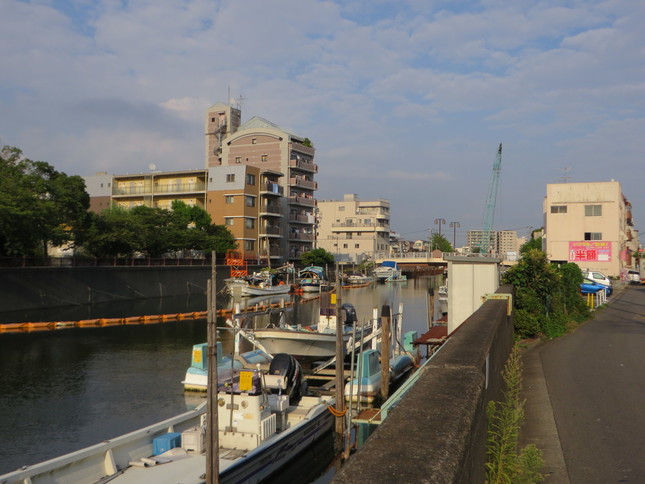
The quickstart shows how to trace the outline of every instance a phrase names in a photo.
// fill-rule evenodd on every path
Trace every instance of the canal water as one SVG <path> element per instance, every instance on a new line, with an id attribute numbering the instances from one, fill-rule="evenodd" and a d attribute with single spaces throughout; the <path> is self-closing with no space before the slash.
<path id="1" fill-rule="evenodd" d="M 83 448 L 170 417 L 196 406 L 203 397 L 185 393 L 180 383 L 190 362 L 192 345 L 206 341 L 206 320 L 183 320 L 156 324 L 69 329 L 44 332 L 0 334 L 0 440 L 2 444 L 0 455 L 0 474 Z M 342 301 L 355 305 L 360 322 L 370 319 L 374 308 L 390 305 L 395 313 L 403 303 L 404 331 L 426 332 L 428 325 L 428 289 L 442 283 L 435 277 L 422 277 L 402 283 L 376 285 L 342 291 Z M 189 298 L 175 298 L 58 309 L 45 312 L 0 313 L 0 322 L 51 321 L 172 313 L 205 310 L 206 298 L 193 296 Z M 331 439 L 323 439 L 272 482 L 326 482 L 335 470 L 329 467 L 333 454 Z M 287 321 L 309 324 L 317 319 L 319 300 L 294 304 L 286 313 Z M 231 333 L 222 329 L 220 336 L 226 349 L 231 347 Z M 232 306 L 234 301 L 223 299 L 217 304 Z"/>

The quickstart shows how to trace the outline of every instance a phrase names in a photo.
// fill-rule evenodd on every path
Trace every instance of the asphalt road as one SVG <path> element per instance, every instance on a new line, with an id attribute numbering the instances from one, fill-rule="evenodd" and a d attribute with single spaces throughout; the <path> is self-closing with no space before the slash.
<path id="1" fill-rule="evenodd" d="M 535 443 L 544 452 L 546 483 L 554 484 L 567 483 L 578 484 L 645 483 L 645 286 L 628 286 L 611 298 L 607 307 L 596 312 L 594 318 L 573 333 L 557 340 L 539 344 L 524 352 L 524 390 L 526 423 L 521 431 L 520 444 Z"/>

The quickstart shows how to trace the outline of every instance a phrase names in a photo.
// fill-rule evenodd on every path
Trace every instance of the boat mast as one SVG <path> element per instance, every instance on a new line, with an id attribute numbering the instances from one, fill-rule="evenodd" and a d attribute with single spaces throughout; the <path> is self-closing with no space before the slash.
<path id="1" fill-rule="evenodd" d="M 206 483 L 218 484 L 219 480 L 218 408 L 217 401 L 218 387 L 217 368 L 217 336 L 216 313 L 216 252 L 212 250 L 211 278 L 208 282 L 207 289 L 207 330 L 208 370 L 207 393 L 207 414 L 206 437 Z"/>

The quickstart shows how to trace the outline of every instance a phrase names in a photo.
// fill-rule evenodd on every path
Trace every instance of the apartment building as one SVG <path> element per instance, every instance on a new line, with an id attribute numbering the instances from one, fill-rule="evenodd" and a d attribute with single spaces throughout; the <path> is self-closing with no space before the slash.
<path id="1" fill-rule="evenodd" d="M 251 259 L 271 260 L 280 261 L 283 257 L 280 244 L 282 238 L 281 221 L 283 217 L 280 207 L 280 202 L 284 192 L 278 181 L 282 174 L 278 172 L 264 171 L 257 167 L 246 165 L 236 165 L 234 166 L 218 166 L 209 168 L 207 211 L 211 214 L 213 223 L 226 226 L 232 233 L 238 244 L 238 249 Z"/>
<path id="2" fill-rule="evenodd" d="M 516 256 L 520 246 L 520 239 L 518 238 L 517 231 L 509 230 L 502 230 L 498 231 L 489 231 L 490 240 L 489 245 L 489 251 L 502 257 L 508 260 L 507 258 Z M 483 230 L 469 230 L 467 233 L 467 244 L 471 249 L 481 247 L 485 234 Z"/>
<path id="3" fill-rule="evenodd" d="M 613 181 L 606 182 L 547 184 L 544 202 L 544 212 L 545 226 L 543 242 L 548 259 L 555 262 L 574 262 L 584 269 L 598 270 L 608 276 L 621 276 L 627 268 L 631 268 L 633 264 L 630 247 L 638 247 L 638 234 L 634 229 L 630 203 L 624 196 L 619 182 Z"/>
<path id="4" fill-rule="evenodd" d="M 388 251 L 390 242 L 390 203 L 386 200 L 363 201 L 358 199 L 357 194 L 345 194 L 343 200 L 318 200 L 318 209 L 316 239 L 317 247 L 323 248 L 333 254 L 338 261 L 348 261 L 359 263 L 368 257 L 372 258 L 376 252 Z"/>
<path id="5" fill-rule="evenodd" d="M 187 204 L 202 207 L 211 215 L 214 223 L 227 225 L 238 241 L 238 248 L 247 258 L 270 257 L 278 262 L 296 259 L 314 247 L 314 237 L 317 182 L 313 179 L 319 168 L 314 162 L 315 151 L 309 139 L 288 132 L 271 122 L 256 116 L 242 125 L 240 108 L 218 102 L 206 110 L 204 122 L 205 136 L 205 152 L 204 169 L 180 171 L 160 172 L 151 167 L 149 172 L 136 174 L 112 175 L 102 172 L 85 178 L 91 202 L 91 209 L 98 212 L 114 205 L 129 207 L 140 205 L 169 208 L 173 200 L 181 200 Z"/>
<path id="6" fill-rule="evenodd" d="M 288 132 L 277 125 L 260 117 L 254 117 L 240 125 L 220 142 L 211 134 L 207 133 L 207 147 L 218 156 L 213 157 L 207 154 L 207 165 L 233 166 L 246 165 L 259 168 L 262 172 L 281 173 L 278 183 L 285 195 L 275 202 L 280 208 L 280 213 L 284 216 L 275 223 L 280 225 L 280 250 L 285 260 L 296 260 L 304 253 L 313 249 L 314 243 L 315 210 L 317 203 L 314 195 L 318 187 L 314 178 L 319 168 L 314 162 L 315 150 L 308 138 L 304 138 Z M 219 103 L 206 113 L 206 123 L 222 123 L 225 127 L 231 124 L 224 121 L 227 114 Z"/>

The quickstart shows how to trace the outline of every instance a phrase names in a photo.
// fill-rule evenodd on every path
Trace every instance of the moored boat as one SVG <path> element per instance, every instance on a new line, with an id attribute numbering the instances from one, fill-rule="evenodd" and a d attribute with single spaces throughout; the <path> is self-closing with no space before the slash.
<path id="1" fill-rule="evenodd" d="M 303 292 L 321 292 L 329 290 L 330 285 L 323 268 L 319 266 L 308 266 L 300 271 L 299 270 L 297 288 Z"/>
<path id="2" fill-rule="evenodd" d="M 331 396 L 300 396 L 300 369 L 294 358 L 289 355 L 276 355 L 267 375 L 258 370 L 241 370 L 220 385 L 218 393 L 219 461 L 219 482 L 259 482 L 277 471 L 332 428 L 333 417 L 327 408 L 335 402 Z M 206 403 L 194 410 L 136 431 L 43 463 L 25 467 L 0 477 L 0 482 L 13 483 L 29 482 L 33 484 L 57 482 L 126 484 L 147 482 L 160 484 L 191 483 L 203 483 L 205 470 L 205 421 Z"/>
<path id="3" fill-rule="evenodd" d="M 373 274 L 379 282 L 385 282 L 389 278 L 397 279 L 401 277 L 401 272 L 396 261 L 386 260 L 373 270 Z"/>

